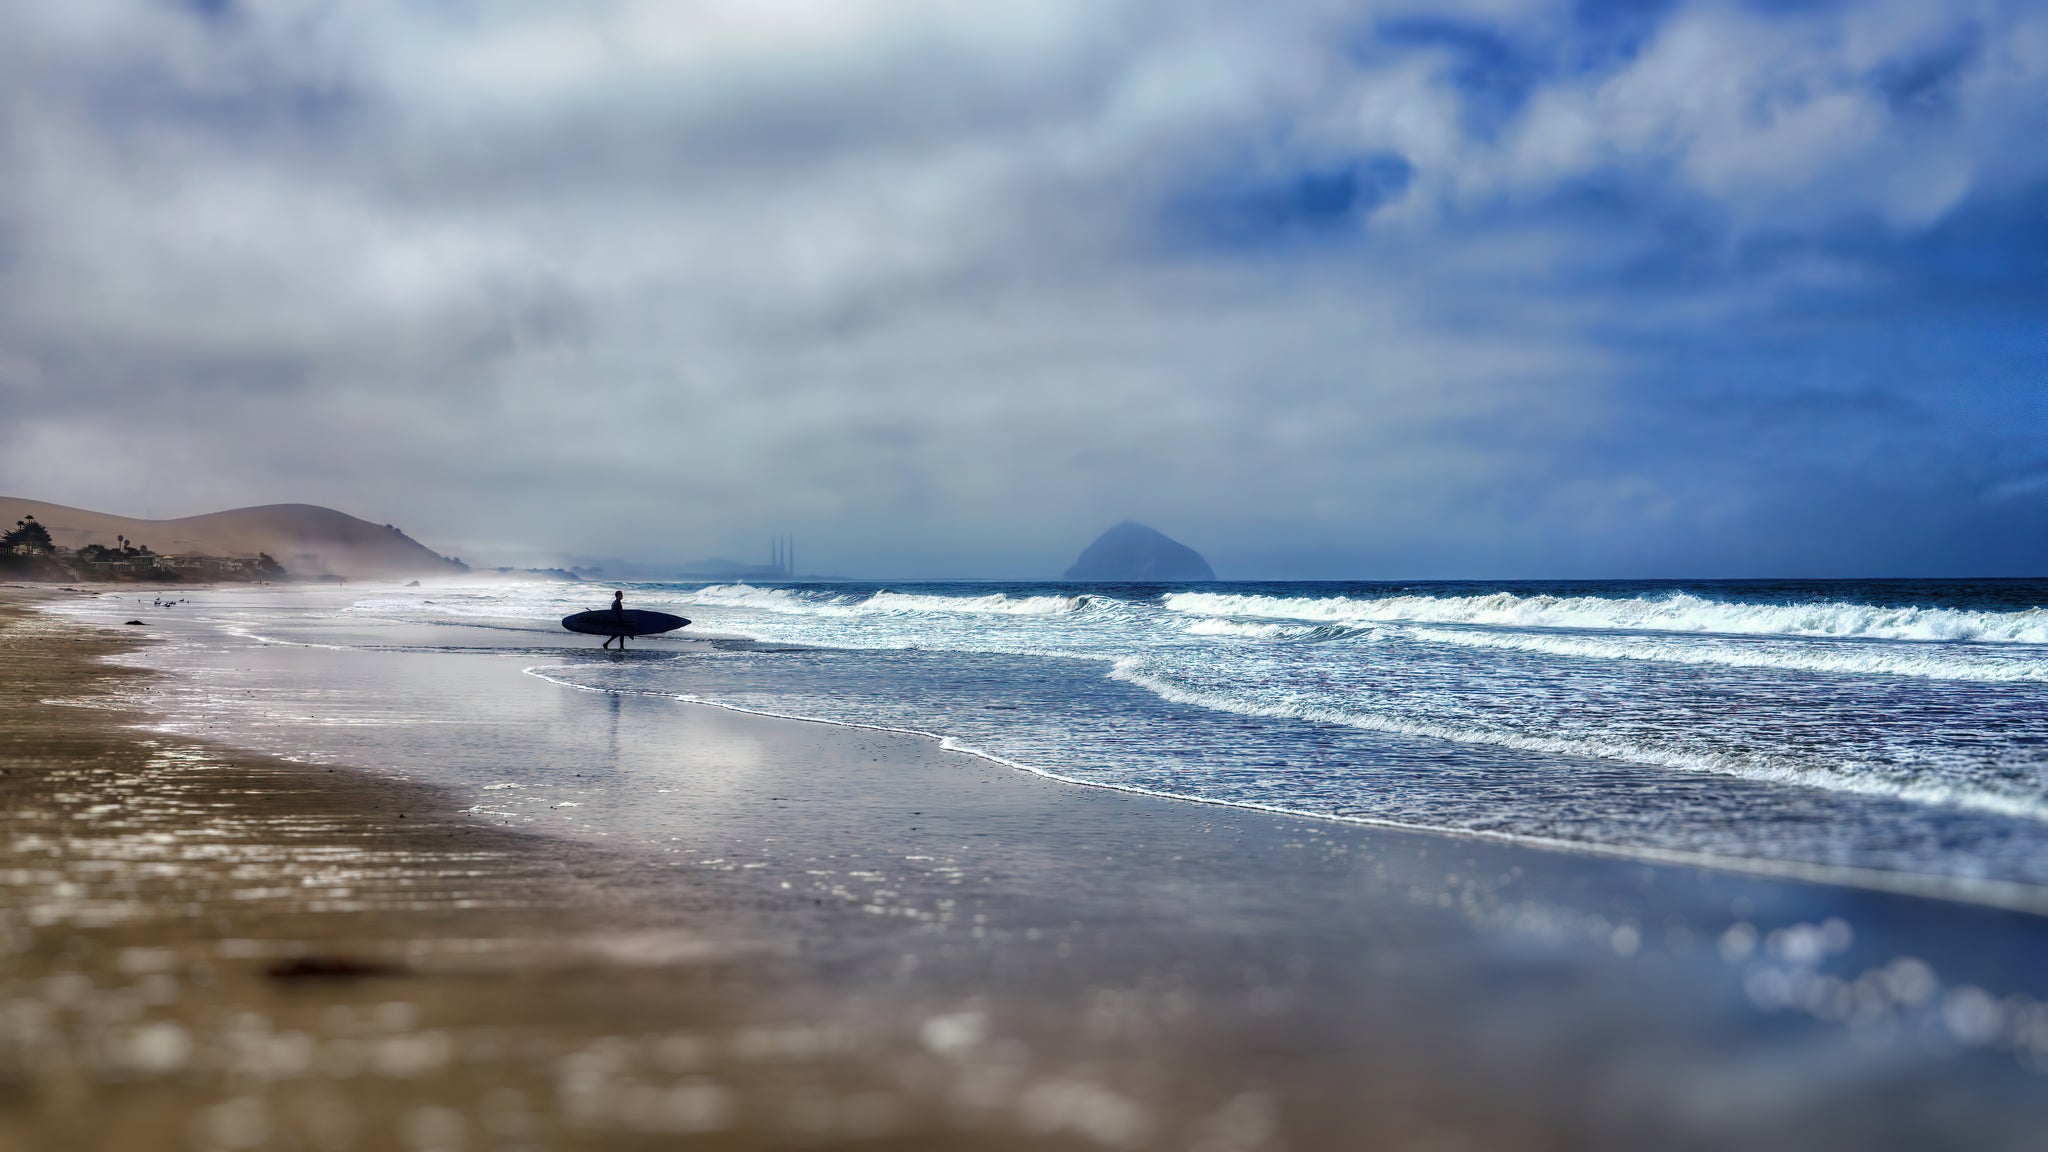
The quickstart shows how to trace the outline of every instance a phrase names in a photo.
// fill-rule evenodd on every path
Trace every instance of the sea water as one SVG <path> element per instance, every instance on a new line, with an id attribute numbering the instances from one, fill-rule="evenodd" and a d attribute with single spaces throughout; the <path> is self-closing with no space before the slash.
<path id="1" fill-rule="evenodd" d="M 207 620 L 255 644 L 472 648 L 484 629 L 531 675 L 567 690 L 667 698 L 824 721 L 927 733 L 963 750 L 1072 783 L 1288 812 L 1912 887 L 1960 896 L 2048 906 L 2048 582 L 2032 581 L 1620 583 L 1226 583 L 1165 585 L 899 583 L 625 584 L 628 605 L 686 614 L 698 643 L 638 640 L 630 654 L 519 644 L 562 641 L 558 617 L 608 602 L 610 587 L 558 582 L 207 595 Z"/>

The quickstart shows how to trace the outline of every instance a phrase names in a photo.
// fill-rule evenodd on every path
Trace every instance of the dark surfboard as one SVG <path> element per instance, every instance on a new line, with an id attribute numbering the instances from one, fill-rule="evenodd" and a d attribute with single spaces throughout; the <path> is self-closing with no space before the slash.
<path id="1" fill-rule="evenodd" d="M 574 613 L 561 621 L 563 627 L 572 632 L 610 637 L 625 636 L 641 636 L 667 632 L 689 625 L 688 619 L 666 613 L 644 610 L 626 610 L 621 613 L 606 609 Z"/>

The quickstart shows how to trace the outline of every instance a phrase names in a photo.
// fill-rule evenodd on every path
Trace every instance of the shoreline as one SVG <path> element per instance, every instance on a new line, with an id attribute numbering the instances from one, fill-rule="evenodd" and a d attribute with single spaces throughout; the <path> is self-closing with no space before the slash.
<path id="1" fill-rule="evenodd" d="M 139 715 L 108 700 L 111 688 L 157 674 L 107 661 L 136 645 L 132 637 L 38 614 L 19 589 L 0 590 L 0 789 L 8 811 L 0 874 L 9 877 L 0 935 L 0 1146 L 93 1149 L 619 1147 L 673 1135 L 700 1135 L 726 1147 L 778 1146 L 788 1141 L 783 1095 L 829 1100 L 893 1090 L 861 1062 L 895 1037 L 820 1033 L 809 1049 L 774 1055 L 772 1071 L 737 1038 L 805 1026 L 777 1006 L 776 943 L 744 938 L 707 916 L 705 900 L 633 901 L 646 880 L 615 854 L 478 819 L 443 788 L 345 768 L 303 764 L 138 728 Z M 884 1109 L 913 1146 L 953 1129 L 924 1102 L 906 1097 Z M 1013 1142 L 999 1130 L 972 1136 L 997 1148 Z"/>
<path id="2" fill-rule="evenodd" d="M 1768 879 L 1885 893 L 2048 916 L 2048 888 L 2014 882 L 1920 874 L 1789 860 L 1772 860 L 1644 846 L 1615 845 L 1481 829 L 1467 829 L 1361 816 L 1337 815 L 1238 800 L 1227 800 L 1073 777 L 961 743 L 957 738 L 921 729 L 842 720 L 754 708 L 705 697 L 648 692 L 641 694 L 739 714 L 843 729 L 905 736 L 932 742 L 942 749 L 1060 784 L 1173 802 L 1245 811 L 1288 818 L 1444 838 L 1506 844 L 1533 850 L 1678 867 L 1701 868 Z M 593 688 L 551 678 L 539 667 L 524 669 L 525 673 L 571 691 L 611 694 L 617 690 Z"/>
<path id="3" fill-rule="evenodd" d="M 1534 1149 L 1748 1142 L 1754 1147 L 1874 1147 L 1967 1138 L 1984 1147 L 2018 1147 L 2047 1118 L 2026 1013 L 1996 1006 L 2040 987 L 2048 924 L 1996 908 L 1079 788 L 960 755 L 922 738 L 558 687 L 499 657 L 335 650 L 297 654 L 264 676 L 368 674 L 373 694 L 451 682 L 450 715 L 482 698 L 508 701 L 463 737 L 500 740 L 478 755 L 605 771 L 581 798 L 635 811 L 650 772 L 693 789 L 662 850 L 565 836 L 512 810 L 465 812 L 449 788 L 226 751 L 179 735 L 142 737 L 105 709 L 64 709 L 95 741 L 159 745 L 202 763 L 169 822 L 238 813 L 213 863 L 248 875 L 186 893 L 197 917 L 84 949 L 102 959 L 7 991 L 0 1016 L 54 1003 L 50 977 L 88 977 L 73 1002 L 127 1004 L 134 1014 L 71 1046 L 125 1054 L 58 1092 L 27 1076 L 19 1095 L 56 1117 L 61 1099 L 89 1102 L 98 1122 L 180 1113 L 155 1143 L 73 1141 L 79 1147 L 230 1147 L 257 1128 L 309 1138 L 317 1115 L 353 1115 L 356 1147 L 636 1147 L 690 1131 L 723 1144 L 1262 1149 L 1444 1144 Z M 362 892 L 402 891 L 399 907 L 304 907 L 304 874 L 335 875 L 364 844 L 405 850 L 359 860 Z M 290 948 L 396 961 L 396 971 L 344 978 L 267 977 Z M 49 630 L 36 642 L 70 652 L 77 683 L 147 675 L 93 661 L 131 638 Z M 89 825 L 169 782 L 132 769 L 74 807 Z M 1985 994 L 2015 1040 L 1950 1035 L 1947 1019 Z M 1839 988 L 1900 988 L 1871 1020 L 1831 1014 Z M 294 1074 L 264 1079 L 234 1061 L 249 1051 L 305 1053 Z M 1755 1074 L 1797 1054 L 1802 1071 L 1760 1095 Z M 608 723 L 611 751 L 546 740 Z M 124 928 L 47 924 L 74 942 Z M 116 869 L 84 868 L 85 882 L 145 882 Z M 434 835 L 485 855 L 435 857 Z M 12 606 L 0 656 L 22 653 Z M 0 722 L 0 739 L 22 743 L 19 709 Z M 52 1041 L 13 1035 L 22 1063 Z M 103 850 L 70 863 L 102 865 L 127 858 Z M 186 991 L 159 1006 L 163 975 Z M 1934 1103 L 1970 1101 L 1967 1122 Z M 461 1129 L 467 1143 L 414 1140 Z"/>

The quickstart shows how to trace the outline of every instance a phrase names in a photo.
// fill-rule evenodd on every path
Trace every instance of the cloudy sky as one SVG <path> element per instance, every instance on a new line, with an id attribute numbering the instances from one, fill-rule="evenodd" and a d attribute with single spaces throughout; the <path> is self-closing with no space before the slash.
<path id="1" fill-rule="evenodd" d="M 402 526 L 434 547 L 493 562 L 765 555 L 770 532 L 795 532 L 805 569 L 857 575 L 1052 576 L 1109 522 L 1140 518 L 1203 550 L 1229 578 L 2048 573 L 2048 6 L 2038 2 L 1562 0 L 1031 0 L 612 0 L 586 3 L 73 0 L 10 6 L 0 50 L 0 492 L 158 518 L 250 503 L 313 501 Z"/>

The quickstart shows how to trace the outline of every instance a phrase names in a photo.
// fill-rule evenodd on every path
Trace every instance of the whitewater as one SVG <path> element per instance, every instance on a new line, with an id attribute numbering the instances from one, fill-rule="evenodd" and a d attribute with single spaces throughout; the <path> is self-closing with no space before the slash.
<path id="1" fill-rule="evenodd" d="M 411 643 L 535 643 L 527 671 L 563 688 L 674 699 L 841 724 L 926 733 L 955 747 L 1068 782 L 1301 814 L 1791 870 L 1831 869 L 1917 878 L 1954 887 L 1998 885 L 2048 890 L 2048 581 L 1826 582 L 1722 584 L 1212 584 L 1169 587 L 1053 584 L 624 584 L 630 606 L 676 612 L 696 621 L 679 639 L 642 644 L 626 657 L 560 646 L 559 617 L 609 599 L 609 587 L 559 582 L 350 591 L 322 610 L 222 612 L 218 626 L 260 644 L 350 645 L 379 629 L 404 629 Z"/>

